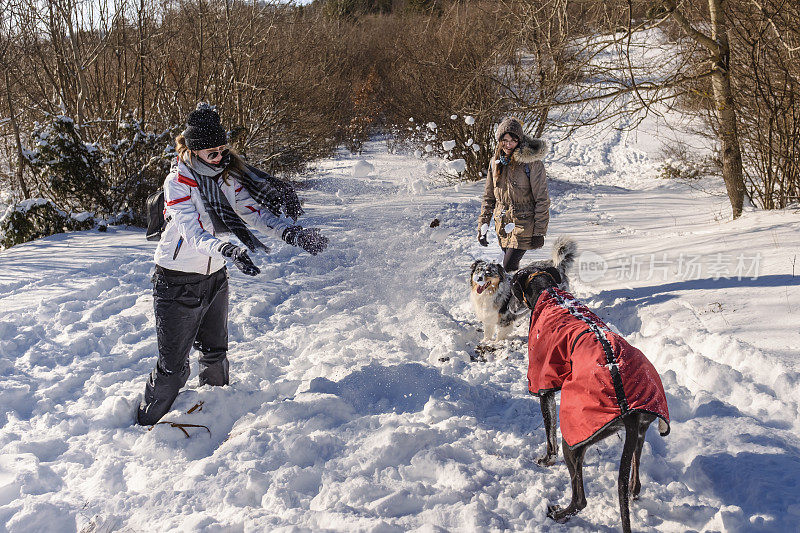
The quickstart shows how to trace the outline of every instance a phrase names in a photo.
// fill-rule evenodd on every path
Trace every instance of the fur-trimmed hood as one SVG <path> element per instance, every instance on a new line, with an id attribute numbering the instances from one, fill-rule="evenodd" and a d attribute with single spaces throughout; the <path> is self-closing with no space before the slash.
<path id="1" fill-rule="evenodd" d="M 548 149 L 548 144 L 545 140 L 530 137 L 524 134 L 524 128 L 520 120 L 512 116 L 508 116 L 500 122 L 495 132 L 495 139 L 499 143 L 501 139 L 506 133 L 519 140 L 519 143 L 512 157 L 516 162 L 527 164 L 541 160 L 545 157 Z"/>
<path id="2" fill-rule="evenodd" d="M 549 149 L 549 143 L 543 139 L 535 138 L 527 136 L 523 136 L 518 146 L 512 156 L 513 160 L 520 163 L 527 164 L 537 161 L 543 160 Z"/>

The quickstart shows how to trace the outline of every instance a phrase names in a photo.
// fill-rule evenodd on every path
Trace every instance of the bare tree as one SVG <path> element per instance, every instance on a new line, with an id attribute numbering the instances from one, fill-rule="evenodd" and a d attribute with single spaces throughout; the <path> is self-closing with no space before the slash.
<path id="1" fill-rule="evenodd" d="M 516 107 L 530 116 L 546 119 L 571 131 L 575 128 L 608 120 L 616 117 L 625 118 L 624 127 L 633 128 L 648 112 L 654 112 L 654 103 L 673 100 L 689 90 L 688 86 L 706 79 L 711 79 L 718 138 L 721 146 L 722 171 L 734 218 L 741 215 L 745 191 L 735 102 L 731 82 L 731 61 L 727 0 L 708 0 L 707 9 L 698 9 L 695 3 L 666 0 L 651 2 L 632 0 L 599 1 L 593 0 L 552 0 L 526 4 L 519 34 L 520 50 L 534 64 L 526 78 L 525 69 L 508 83 L 518 89 L 514 91 Z M 681 31 L 678 42 L 692 50 L 665 64 L 647 64 L 642 57 L 641 42 L 636 43 L 633 37 L 672 21 Z M 563 110 L 567 115 L 560 120 L 552 115 L 554 109 Z M 644 44 L 655 49 L 658 43 Z M 689 46 L 684 37 L 695 44 Z"/>
<path id="2" fill-rule="evenodd" d="M 439 137 L 433 151 L 467 160 L 467 176 L 477 180 L 487 165 L 496 121 L 509 112 L 519 116 L 534 136 L 556 127 L 566 135 L 576 127 L 603 122 L 632 129 L 646 114 L 659 111 L 658 101 L 682 104 L 694 97 L 713 111 L 712 129 L 721 148 L 723 172 L 735 217 L 741 213 L 745 189 L 765 206 L 782 206 L 798 196 L 798 73 L 797 3 L 783 0 L 708 0 L 704 3 L 673 0 L 514 0 L 437 3 L 434 11 L 332 16 L 320 4 L 300 8 L 286 4 L 235 0 L 0 0 L 0 66 L 5 70 L 0 92 L 0 131 L 8 147 L 6 165 L 21 195 L 38 195 L 42 186 L 22 158 L 35 122 L 62 114 L 74 118 L 82 140 L 105 151 L 109 190 L 136 196 L 157 185 L 169 138 L 200 99 L 217 104 L 241 152 L 274 172 L 297 172 L 356 135 L 362 140 L 378 128 L 403 132 L 416 141 L 428 142 L 419 122 L 437 122 Z M 681 51 L 659 64 L 647 64 L 645 52 L 678 45 Z M 447 152 L 440 141 L 457 140 L 457 149 Z M 471 114 L 474 125 L 462 120 Z M 409 130 L 409 116 L 417 121 Z"/>
<path id="3" fill-rule="evenodd" d="M 494 126 L 512 108 L 503 83 L 495 74 L 509 68 L 514 52 L 506 14 L 498 4 L 476 2 L 471 4 L 454 3 L 439 17 L 412 17 L 393 35 L 398 54 L 388 82 L 386 112 L 397 133 L 441 156 L 452 156 L 466 161 L 466 179 L 479 180 L 484 176 L 490 160 Z M 441 141 L 457 141 L 453 151 L 444 148 Z M 430 122 L 436 123 L 435 134 L 425 126 Z M 475 123 L 465 123 L 466 116 L 472 116 Z M 408 28 L 419 28 L 412 32 Z"/>
<path id="4" fill-rule="evenodd" d="M 760 206 L 767 209 L 782 208 L 800 202 L 800 60 L 800 29 L 796 23 L 800 18 L 800 3 L 780 0 L 740 0 L 731 8 L 732 50 L 734 70 L 733 83 L 737 99 L 746 185 L 749 196 Z"/>
<path id="5" fill-rule="evenodd" d="M 14 96 L 15 92 L 12 77 L 14 73 L 14 66 L 8 62 L 13 35 L 11 29 L 16 24 L 17 14 L 16 6 L 4 0 L 0 5 L 0 52 L 0 67 L 4 70 L 5 92 L 6 103 L 9 115 L 8 120 L 12 130 L 13 140 L 16 150 L 16 165 L 14 173 L 15 182 L 23 198 L 30 199 L 30 193 L 24 178 L 25 161 L 21 137 L 21 130 L 16 109 Z"/>
<path id="6" fill-rule="evenodd" d="M 708 18 L 704 20 L 710 28 L 710 34 L 699 29 L 702 25 L 692 23 L 676 0 L 668 0 L 663 3 L 673 20 L 694 40 L 707 50 L 711 66 L 711 77 L 713 92 L 713 100 L 718 123 L 718 132 L 721 145 L 722 173 L 731 205 L 734 218 L 738 218 L 742 212 L 745 191 L 740 143 L 738 129 L 737 108 L 732 89 L 731 72 L 731 54 L 728 19 L 729 2 L 725 0 L 708 0 Z"/>

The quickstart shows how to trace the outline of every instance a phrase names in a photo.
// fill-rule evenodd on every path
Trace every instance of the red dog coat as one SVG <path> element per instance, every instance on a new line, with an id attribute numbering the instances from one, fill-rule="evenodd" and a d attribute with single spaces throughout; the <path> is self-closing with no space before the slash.
<path id="1" fill-rule="evenodd" d="M 607 327 L 604 322 L 569 293 L 553 287 L 542 292 L 532 313 L 528 341 L 529 365 L 528 373 L 529 391 L 538 396 L 544 392 L 561 390 L 560 423 L 563 438 L 571 448 L 586 441 L 614 420 L 631 411 L 645 411 L 656 415 L 667 423 L 666 435 L 669 431 L 669 417 L 666 398 L 659 375 L 645 355 Z"/>

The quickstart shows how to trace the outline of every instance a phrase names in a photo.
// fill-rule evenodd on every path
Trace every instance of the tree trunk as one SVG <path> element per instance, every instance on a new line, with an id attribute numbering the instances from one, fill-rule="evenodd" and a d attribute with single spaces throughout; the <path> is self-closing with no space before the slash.
<path id="1" fill-rule="evenodd" d="M 728 35 L 727 23 L 725 18 L 726 0 L 709 0 L 709 6 L 712 28 L 712 39 L 718 44 L 718 53 L 715 58 L 715 68 L 712 77 L 713 96 L 718 121 L 722 152 L 723 176 L 732 209 L 733 219 L 738 218 L 742 213 L 744 194 L 744 182 L 742 164 L 742 159 L 737 128 L 737 116 L 731 87 L 730 70 L 730 49 Z"/>
<path id="2" fill-rule="evenodd" d="M 18 159 L 17 167 L 15 173 L 16 179 L 24 199 L 30 199 L 30 193 L 24 181 L 24 165 L 26 161 L 23 152 L 20 134 L 19 126 L 17 122 L 13 105 L 13 96 L 11 93 L 11 87 L 8 70 L 6 68 L 5 75 L 5 80 L 10 120 L 15 137 Z"/>
<path id="3" fill-rule="evenodd" d="M 695 28 L 679 8 L 676 0 L 665 0 L 664 4 L 670 11 L 673 19 L 688 33 L 690 37 L 703 46 L 710 52 L 713 68 L 711 77 L 714 103 L 717 118 L 723 165 L 723 177 L 732 209 L 733 218 L 738 218 L 742 212 L 745 189 L 737 123 L 736 109 L 731 86 L 730 59 L 730 49 L 726 16 L 728 5 L 727 0 L 708 0 L 710 22 L 712 33 L 710 37 Z"/>
<path id="4" fill-rule="evenodd" d="M 147 82 L 146 75 L 146 68 L 145 64 L 146 54 L 145 50 L 147 33 L 146 23 L 146 6 L 144 0 L 140 0 L 137 16 L 137 27 L 138 35 L 137 44 L 139 63 L 139 75 L 140 79 L 139 84 L 139 119 L 143 128 L 146 122 L 145 103 L 146 86 Z"/>
<path id="5" fill-rule="evenodd" d="M 77 83 L 77 88 L 75 116 L 75 122 L 78 127 L 82 127 L 85 120 L 85 104 L 89 94 L 86 83 L 85 65 L 83 63 L 81 56 L 81 52 L 77 25 L 80 14 L 76 5 L 71 1 L 67 1 L 61 6 L 63 19 L 67 29 L 71 47 L 73 68 Z"/>

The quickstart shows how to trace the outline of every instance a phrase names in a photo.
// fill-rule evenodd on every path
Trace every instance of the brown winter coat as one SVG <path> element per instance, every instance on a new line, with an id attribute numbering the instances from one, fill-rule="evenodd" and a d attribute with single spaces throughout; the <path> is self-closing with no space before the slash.
<path id="1" fill-rule="evenodd" d="M 528 250 L 534 248 L 533 237 L 537 235 L 544 236 L 548 227 L 550 202 L 548 193 L 545 169 L 542 160 L 545 155 L 547 146 L 545 141 L 524 136 L 518 147 L 513 153 L 511 164 L 507 166 L 500 165 L 494 158 L 490 163 L 483 198 L 481 212 L 478 222 L 479 227 L 493 218 L 501 247 Z M 504 227 L 513 221 L 514 229 L 507 234 Z M 530 166 L 530 178 L 525 174 L 525 163 Z"/>

